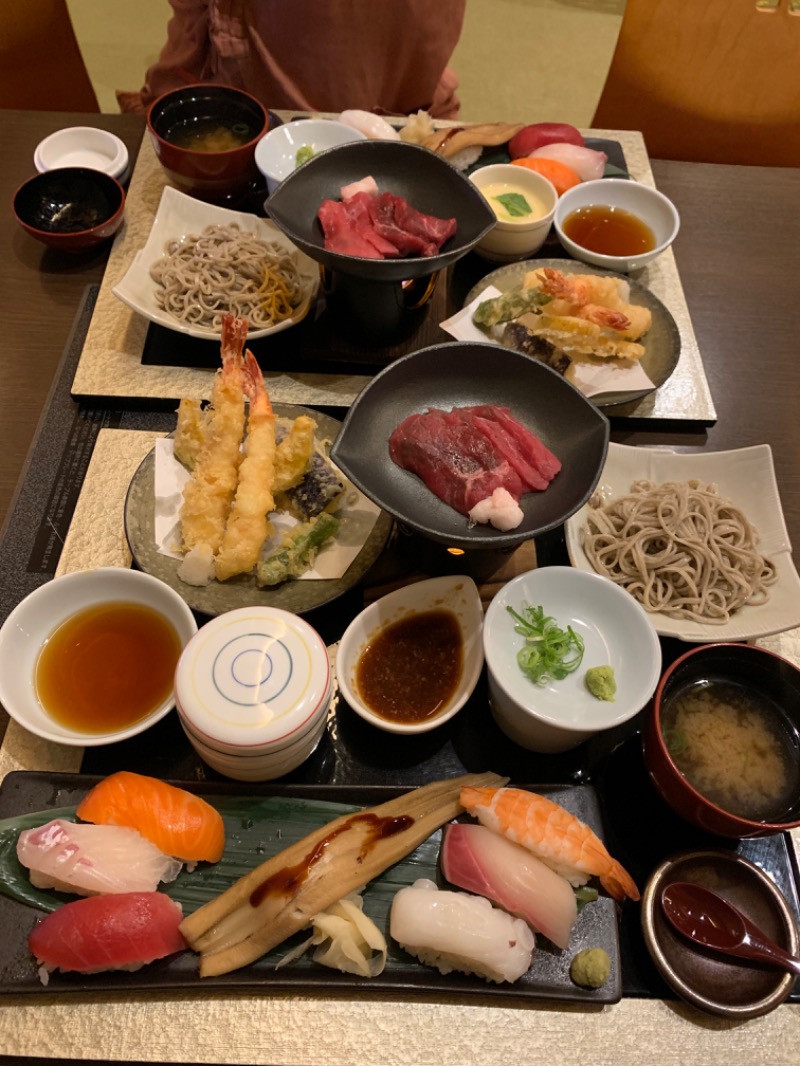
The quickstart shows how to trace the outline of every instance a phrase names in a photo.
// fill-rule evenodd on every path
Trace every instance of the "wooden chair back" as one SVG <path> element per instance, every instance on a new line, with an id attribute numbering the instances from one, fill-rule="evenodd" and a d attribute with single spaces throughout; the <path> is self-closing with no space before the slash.
<path id="1" fill-rule="evenodd" d="M 100 112 L 100 107 L 80 50 L 65 0 L 5 0 L 0 9 L 0 109 Z"/>
<path id="2" fill-rule="evenodd" d="M 800 2 L 796 0 L 628 0 L 618 41 L 592 124 L 593 128 L 642 131 L 650 157 L 690 161 L 800 167 Z"/>

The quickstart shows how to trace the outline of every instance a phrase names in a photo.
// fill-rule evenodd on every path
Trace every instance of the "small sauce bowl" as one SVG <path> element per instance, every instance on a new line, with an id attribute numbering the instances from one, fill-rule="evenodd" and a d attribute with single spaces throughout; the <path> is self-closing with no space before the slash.
<path id="1" fill-rule="evenodd" d="M 563 247 L 574 258 L 600 268 L 625 273 L 644 267 L 668 249 L 678 234 L 680 221 L 677 209 L 664 194 L 651 187 L 631 180 L 615 178 L 602 178 L 581 183 L 564 192 L 559 199 L 553 218 L 553 226 Z M 589 249 L 570 238 L 564 230 L 564 223 L 575 211 L 593 206 L 601 206 L 625 211 L 639 219 L 653 233 L 654 245 L 650 250 L 630 255 L 611 255 Z"/>
<path id="2" fill-rule="evenodd" d="M 448 576 L 420 581 L 384 596 L 366 608 L 350 624 L 340 640 L 336 660 L 337 679 L 341 693 L 348 705 L 363 719 L 381 730 L 397 734 L 418 734 L 431 731 L 453 718 L 464 705 L 476 687 L 483 665 L 481 638 L 483 608 L 477 587 L 471 578 L 464 576 Z M 415 721 L 396 720 L 377 713 L 360 692 L 357 678 L 359 662 L 367 649 L 387 628 L 398 622 L 432 611 L 450 611 L 455 617 L 461 637 L 461 671 L 459 680 L 449 697 L 437 711 L 424 719 Z"/>
<path id="3" fill-rule="evenodd" d="M 86 167 L 64 167 L 39 174 L 25 182 L 16 192 L 13 202 L 13 210 L 19 225 L 31 236 L 45 245 L 61 251 L 80 253 L 92 250 L 113 236 L 122 225 L 125 206 L 125 192 L 117 180 L 104 172 Z"/>
<path id="4" fill-rule="evenodd" d="M 660 901 L 662 888 L 675 881 L 688 881 L 717 892 L 758 924 L 781 946 L 796 954 L 799 943 L 797 925 L 789 905 L 768 875 L 743 856 L 721 850 L 682 852 L 671 856 L 658 866 L 649 879 L 641 900 L 641 922 L 645 943 L 661 976 L 687 1002 L 706 1012 L 734 1020 L 743 1020 L 764 1015 L 783 1003 L 792 991 L 797 976 L 769 967 L 757 966 L 697 947 L 674 929 L 663 913 Z"/>

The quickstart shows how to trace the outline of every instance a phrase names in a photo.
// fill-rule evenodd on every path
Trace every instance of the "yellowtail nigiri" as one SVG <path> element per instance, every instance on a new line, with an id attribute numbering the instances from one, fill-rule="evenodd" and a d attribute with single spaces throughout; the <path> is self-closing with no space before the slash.
<path id="1" fill-rule="evenodd" d="M 621 865 L 610 856 L 604 845 L 590 828 L 561 806 L 538 794 L 515 788 L 478 788 L 466 786 L 460 792 L 460 803 L 485 826 L 530 850 L 534 855 L 573 885 L 584 885 L 592 875 L 598 877 L 603 888 L 616 900 L 641 898 L 633 880 Z"/>

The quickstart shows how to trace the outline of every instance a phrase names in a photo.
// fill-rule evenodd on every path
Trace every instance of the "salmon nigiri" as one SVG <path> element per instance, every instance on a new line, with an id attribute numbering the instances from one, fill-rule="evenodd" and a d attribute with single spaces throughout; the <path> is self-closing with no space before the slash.
<path id="1" fill-rule="evenodd" d="M 127 771 L 120 771 L 109 776 L 95 786 L 78 805 L 77 814 L 80 819 L 99 824 L 126 826 L 137 830 L 166 854 L 191 862 L 203 861 L 216 862 L 222 856 L 225 840 L 224 824 L 220 813 L 201 798 L 187 791 L 157 779 Z"/>
<path id="2" fill-rule="evenodd" d="M 638 900 L 640 895 L 635 883 L 623 867 L 611 857 L 603 844 L 590 828 L 559 805 L 538 794 L 515 788 L 485 788 L 463 787 L 460 794 L 460 802 L 481 824 L 526 848 L 574 886 L 585 884 L 592 875 L 598 877 L 603 888 L 616 900 L 630 899 Z"/>

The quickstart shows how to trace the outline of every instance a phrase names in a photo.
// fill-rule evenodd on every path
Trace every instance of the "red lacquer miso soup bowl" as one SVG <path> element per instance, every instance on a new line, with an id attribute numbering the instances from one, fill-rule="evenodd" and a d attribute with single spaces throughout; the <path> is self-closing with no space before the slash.
<path id="1" fill-rule="evenodd" d="M 765 837 L 800 825 L 800 671 L 791 662 L 759 646 L 722 643 L 699 646 L 680 657 L 667 669 L 658 685 L 643 739 L 646 766 L 657 791 L 677 814 L 703 831 L 730 838 Z"/>
<path id="2" fill-rule="evenodd" d="M 255 161 L 255 149 L 259 139 L 268 132 L 270 121 L 267 110 L 256 98 L 241 90 L 226 85 L 200 84 L 181 87 L 166 93 L 153 102 L 148 111 L 147 122 L 155 152 L 168 178 L 182 191 L 203 200 L 218 203 L 245 192 L 252 182 L 260 178 Z"/>

